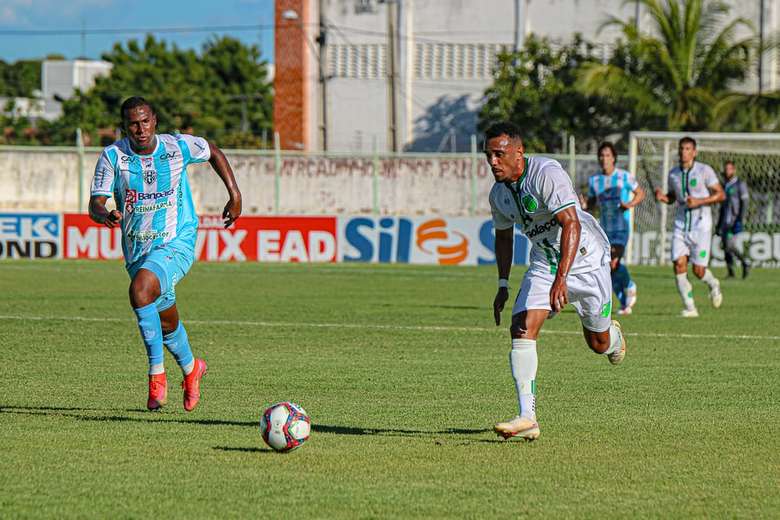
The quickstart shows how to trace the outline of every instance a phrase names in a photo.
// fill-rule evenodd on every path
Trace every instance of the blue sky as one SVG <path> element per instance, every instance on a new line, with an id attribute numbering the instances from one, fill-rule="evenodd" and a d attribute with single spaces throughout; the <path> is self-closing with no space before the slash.
<path id="1" fill-rule="evenodd" d="M 0 0 L 0 59 L 10 63 L 21 59 L 42 58 L 49 54 L 62 54 L 69 60 L 85 54 L 86 58 L 99 59 L 102 53 L 109 51 L 115 43 L 145 37 L 143 32 L 117 34 L 108 32 L 89 33 L 90 30 L 106 31 L 121 29 L 148 30 L 161 38 L 182 48 L 200 49 L 203 43 L 215 34 L 226 34 L 260 47 L 264 59 L 273 63 L 273 27 L 274 0 L 90 0 Z M 195 28 L 208 28 L 203 31 L 181 32 L 153 32 L 154 28 Z M 76 31 L 76 34 L 10 34 L 15 31 Z M 215 27 L 260 25 L 265 28 L 245 30 L 234 29 L 222 30 Z M 82 43 L 81 28 L 86 28 L 87 33 Z"/>

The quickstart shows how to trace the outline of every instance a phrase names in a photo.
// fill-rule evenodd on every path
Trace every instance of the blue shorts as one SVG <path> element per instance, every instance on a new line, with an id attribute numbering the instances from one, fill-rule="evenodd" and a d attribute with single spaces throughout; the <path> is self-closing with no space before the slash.
<path id="1" fill-rule="evenodd" d="M 194 262 L 194 252 L 189 248 L 176 247 L 172 242 L 155 248 L 149 253 L 138 260 L 127 269 L 132 280 L 140 269 L 147 269 L 156 275 L 160 283 L 161 295 L 154 303 L 159 313 L 175 305 L 175 285 L 184 278 Z"/>
<path id="2" fill-rule="evenodd" d="M 628 242 L 629 233 L 626 229 L 625 231 L 613 231 L 609 233 L 606 233 L 609 241 L 610 245 L 626 246 Z"/>

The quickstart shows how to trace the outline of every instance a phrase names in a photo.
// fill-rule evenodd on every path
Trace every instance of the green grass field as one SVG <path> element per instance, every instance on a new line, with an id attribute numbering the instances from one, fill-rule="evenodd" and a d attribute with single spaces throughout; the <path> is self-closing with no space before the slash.
<path id="1" fill-rule="evenodd" d="M 570 310 L 546 324 L 539 342 L 538 408 L 542 435 L 535 443 L 500 440 L 490 431 L 494 422 L 514 415 L 516 403 L 508 361 L 508 329 L 493 326 L 491 305 L 495 292 L 496 268 L 342 265 L 196 264 L 177 290 L 179 306 L 196 353 L 209 361 L 202 403 L 189 415 L 181 408 L 180 372 L 168 354 L 169 404 L 161 413 L 146 412 L 146 357 L 126 294 L 128 281 L 121 263 L 0 261 L 0 517 L 150 517 L 154 518 L 253 517 L 343 518 L 520 517 L 777 517 L 780 513 L 780 330 L 777 314 L 780 271 L 758 270 L 747 280 L 723 281 L 725 301 L 721 310 L 710 309 L 703 283 L 693 284 L 701 318 L 692 321 L 677 318 L 680 307 L 670 268 L 634 268 L 640 294 L 635 314 L 621 320 L 629 338 L 626 362 L 616 368 L 584 346 L 578 319 Z M 278 455 L 263 444 L 257 425 L 263 407 L 278 400 L 298 401 L 312 416 L 313 436 L 296 452 Z M 516 290 L 522 271 L 515 267 L 512 285 Z"/>

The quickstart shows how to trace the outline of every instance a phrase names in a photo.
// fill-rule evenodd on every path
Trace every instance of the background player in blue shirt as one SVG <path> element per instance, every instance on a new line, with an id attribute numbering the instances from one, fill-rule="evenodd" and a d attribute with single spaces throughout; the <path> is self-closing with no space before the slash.
<path id="1" fill-rule="evenodd" d="M 192 200 L 186 169 L 189 164 L 208 161 L 225 184 L 229 197 L 223 212 L 225 228 L 229 227 L 241 214 L 242 204 L 241 194 L 228 161 L 217 147 L 199 136 L 156 134 L 157 118 L 152 104 L 140 97 L 131 97 L 122 104 L 120 111 L 126 137 L 105 148 L 98 161 L 92 183 L 89 213 L 93 220 L 110 228 L 121 226 L 125 265 L 131 279 L 129 294 L 149 360 L 149 384 L 148 409 L 157 410 L 167 402 L 167 381 L 164 369 L 163 344 L 170 351 L 183 371 L 184 407 L 188 412 L 195 408 L 200 398 L 200 383 L 207 370 L 205 361 L 193 356 L 184 325 L 179 321 L 174 287 L 186 274 L 194 261 L 198 221 Z M 107 198 L 114 196 L 117 208 L 109 211 L 106 206 Z"/>
<path id="2" fill-rule="evenodd" d="M 629 209 L 638 205 L 645 198 L 645 192 L 638 184 L 634 176 L 628 171 L 616 168 L 617 153 L 612 142 L 603 142 L 598 149 L 598 160 L 602 170 L 589 178 L 587 201 L 582 201 L 584 208 L 592 211 L 598 205 L 600 212 L 599 222 L 610 242 L 611 256 L 611 272 L 613 289 L 620 302 L 619 314 L 630 314 L 636 301 L 636 285 L 631 278 L 626 266 L 620 263 L 629 239 L 630 225 Z"/>

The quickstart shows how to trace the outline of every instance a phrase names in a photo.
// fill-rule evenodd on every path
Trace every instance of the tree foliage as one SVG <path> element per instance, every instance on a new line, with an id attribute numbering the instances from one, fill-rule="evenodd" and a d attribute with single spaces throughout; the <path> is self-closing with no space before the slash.
<path id="1" fill-rule="evenodd" d="M 97 79 L 94 87 L 87 92 L 77 92 L 75 96 L 63 103 L 63 116 L 52 123 L 41 125 L 40 133 L 48 136 L 52 144 L 73 144 L 76 128 L 81 128 L 91 145 L 106 144 L 114 139 L 115 129 L 120 126 L 119 109 L 123 100 L 132 95 L 143 96 L 153 103 L 158 115 L 158 127 L 160 132 L 192 132 L 213 140 L 223 146 L 261 146 L 260 137 L 272 128 L 272 94 L 266 62 L 261 60 L 259 49 L 229 37 L 214 38 L 204 45 L 201 53 L 172 46 L 149 35 L 143 43 L 131 39 L 125 46 L 118 44 L 102 58 L 113 64 L 111 75 Z"/>
<path id="2" fill-rule="evenodd" d="M 647 33 L 639 32 L 634 20 L 609 19 L 605 24 L 619 27 L 626 41 L 621 44 L 622 53 L 605 64 L 591 63 L 584 66 L 580 72 L 581 90 L 584 94 L 605 96 L 613 101 L 631 104 L 635 109 L 651 116 L 663 119 L 663 130 L 715 130 L 724 123 L 716 117 L 716 108 L 721 101 L 734 95 L 734 88 L 744 82 L 758 55 L 758 41 L 749 21 L 742 18 L 728 19 L 729 7 L 720 1 L 690 0 L 638 0 L 648 14 L 651 24 Z M 751 35 L 737 40 L 736 34 L 740 28 L 747 29 Z"/>
<path id="3" fill-rule="evenodd" d="M 41 60 L 22 60 L 12 63 L 7 63 L 0 59 L 0 96 L 5 97 L 33 97 L 33 93 L 41 88 Z"/>
<path id="4" fill-rule="evenodd" d="M 594 46 L 586 42 L 577 34 L 571 43 L 554 47 L 549 40 L 532 36 L 527 40 L 523 49 L 516 53 L 506 53 L 499 56 L 492 86 L 487 89 L 485 103 L 480 113 L 480 128 L 484 129 L 492 122 L 500 120 L 512 121 L 523 129 L 526 148 L 530 151 L 551 151 L 566 148 L 565 135 L 574 135 L 579 147 L 592 148 L 593 143 L 630 128 L 634 119 L 631 106 L 598 94 L 586 94 L 577 88 L 578 75 L 581 68 L 588 64 L 598 64 L 599 57 Z"/>

